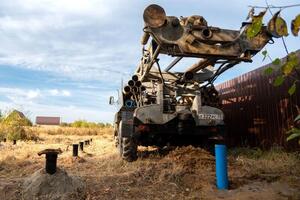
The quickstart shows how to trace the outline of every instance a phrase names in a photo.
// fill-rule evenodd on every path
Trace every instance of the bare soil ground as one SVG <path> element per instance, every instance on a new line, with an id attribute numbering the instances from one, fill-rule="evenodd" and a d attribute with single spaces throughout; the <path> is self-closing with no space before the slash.
<path id="1" fill-rule="evenodd" d="M 139 148 L 139 158 L 136 162 L 128 163 L 119 158 L 110 133 L 94 136 L 56 135 L 40 134 L 41 141 L 33 142 L 19 142 L 15 147 L 9 142 L 0 144 L 0 200 L 7 200 L 24 199 L 22 188 L 24 181 L 34 173 L 44 167 L 45 161 L 44 156 L 39 157 L 36 152 L 48 148 L 61 148 L 64 152 L 58 157 L 58 167 L 66 171 L 71 177 L 80 178 L 86 185 L 85 199 L 187 199 L 290 199 L 300 199 L 300 159 L 298 153 L 288 153 L 278 150 L 267 152 L 254 151 L 237 149 L 232 150 L 228 158 L 230 189 L 226 191 L 218 191 L 215 186 L 215 164 L 214 157 L 204 150 L 190 146 L 159 151 L 153 148 Z M 93 138 L 92 144 L 85 147 L 84 152 L 79 152 L 79 158 L 73 158 L 71 144 L 88 138 Z"/>

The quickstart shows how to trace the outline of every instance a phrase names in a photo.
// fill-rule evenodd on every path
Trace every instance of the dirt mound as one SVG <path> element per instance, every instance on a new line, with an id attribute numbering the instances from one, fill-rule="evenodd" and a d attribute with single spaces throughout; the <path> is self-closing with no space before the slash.
<path id="1" fill-rule="evenodd" d="M 96 196 L 100 199 L 117 199 L 121 197 L 129 199 L 186 199 L 187 195 L 191 199 L 200 199 L 196 197 L 201 196 L 202 189 L 213 190 L 215 182 L 214 163 L 214 157 L 208 152 L 202 149 L 190 146 L 171 149 L 166 153 L 165 151 L 162 155 L 155 151 L 152 151 L 152 154 L 143 159 L 129 165 L 126 164 L 124 171 L 120 171 L 120 173 L 115 173 L 114 175 L 102 176 L 101 181 L 98 181 L 99 188 L 103 188 L 101 192 L 95 191 L 91 196 Z M 143 187 L 143 193 L 139 192 Z"/>
<path id="2" fill-rule="evenodd" d="M 44 169 L 40 169 L 33 174 L 27 179 L 25 181 L 23 185 L 23 190 L 22 194 L 24 199 L 27 200 L 37 199 L 38 200 L 78 200 L 85 199 L 86 195 L 86 188 L 84 183 L 78 178 L 70 177 L 65 171 L 61 169 L 57 169 L 56 173 L 52 175 L 47 174 Z"/>

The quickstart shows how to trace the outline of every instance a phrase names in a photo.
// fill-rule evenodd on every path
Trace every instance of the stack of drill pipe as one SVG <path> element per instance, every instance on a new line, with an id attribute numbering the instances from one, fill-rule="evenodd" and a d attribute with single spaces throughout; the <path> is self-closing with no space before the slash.
<path id="1" fill-rule="evenodd" d="M 123 89 L 124 99 L 125 105 L 129 105 L 129 107 L 133 106 L 134 104 L 139 106 L 142 105 L 142 97 L 141 93 L 146 90 L 145 86 L 143 86 L 141 81 L 139 81 L 139 79 L 137 75 L 133 75 L 131 80 L 128 81 L 128 85 L 126 85 Z"/>

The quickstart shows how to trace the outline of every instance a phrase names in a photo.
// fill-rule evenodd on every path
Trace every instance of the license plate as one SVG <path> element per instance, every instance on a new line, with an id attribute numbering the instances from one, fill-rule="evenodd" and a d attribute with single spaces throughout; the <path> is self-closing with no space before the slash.
<path id="1" fill-rule="evenodd" d="M 217 114 L 198 114 L 198 118 L 200 119 L 209 120 L 209 119 L 216 120 L 223 120 L 223 115 Z"/>

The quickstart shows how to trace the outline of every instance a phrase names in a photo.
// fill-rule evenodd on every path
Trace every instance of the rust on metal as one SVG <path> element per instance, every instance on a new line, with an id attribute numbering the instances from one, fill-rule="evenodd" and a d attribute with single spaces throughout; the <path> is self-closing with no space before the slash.
<path id="1" fill-rule="evenodd" d="M 60 149 L 46 149 L 39 152 L 38 153 L 39 157 L 40 156 L 44 154 L 46 155 L 46 160 L 45 169 L 47 173 L 51 175 L 55 173 L 56 173 L 57 167 L 57 156 L 62 153 L 62 150 Z"/>
<path id="2" fill-rule="evenodd" d="M 44 154 L 48 154 L 50 153 L 57 154 L 61 154 L 62 152 L 63 151 L 59 148 L 60 149 L 46 149 L 39 152 L 38 153 L 39 157 L 40 156 Z"/>
<path id="3" fill-rule="evenodd" d="M 166 14 L 163 8 L 157 5 L 153 4 L 151 5 L 150 5 L 144 10 L 144 14 L 143 15 L 144 21 L 146 25 L 152 27 L 152 28 L 156 28 L 160 27 L 165 23 L 166 19 Z"/>

